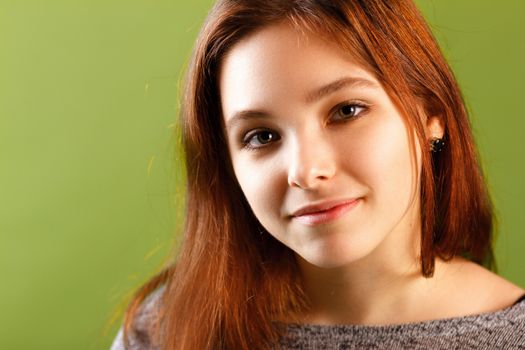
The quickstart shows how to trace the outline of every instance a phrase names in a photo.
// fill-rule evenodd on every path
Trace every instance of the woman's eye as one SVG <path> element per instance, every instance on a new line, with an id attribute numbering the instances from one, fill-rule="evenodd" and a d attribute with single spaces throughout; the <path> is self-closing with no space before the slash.
<path id="1" fill-rule="evenodd" d="M 363 105 L 355 103 L 344 103 L 338 107 L 332 117 L 334 119 L 337 121 L 346 121 L 358 117 L 361 113 L 365 111 L 367 107 Z"/>
<path id="2" fill-rule="evenodd" d="M 251 149 L 255 149 L 263 147 L 267 145 L 280 139 L 280 136 L 276 133 L 270 130 L 255 130 L 250 132 L 244 137 L 243 142 L 244 147 Z"/>

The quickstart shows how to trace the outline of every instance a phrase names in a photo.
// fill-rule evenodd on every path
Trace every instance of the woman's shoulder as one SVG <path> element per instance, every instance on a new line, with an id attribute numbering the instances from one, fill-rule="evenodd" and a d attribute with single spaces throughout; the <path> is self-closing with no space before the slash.
<path id="1" fill-rule="evenodd" d="M 158 317 L 159 317 L 162 300 L 162 296 L 165 288 L 162 286 L 157 289 L 147 296 L 138 308 L 127 336 L 128 346 L 125 348 L 124 333 L 123 327 L 120 328 L 114 341 L 111 347 L 111 350 L 130 350 L 153 349 L 155 348 L 152 340 L 152 332 L 158 324 Z"/>
<path id="2" fill-rule="evenodd" d="M 471 308 L 471 310 L 465 310 L 465 314 L 477 314 L 502 310 L 512 305 L 521 297 L 525 294 L 525 290 L 521 287 L 489 270 L 477 264 L 464 260 L 460 260 L 451 266 L 450 273 L 452 277 L 447 294 L 451 300 L 455 300 L 460 304 L 467 308 Z"/>

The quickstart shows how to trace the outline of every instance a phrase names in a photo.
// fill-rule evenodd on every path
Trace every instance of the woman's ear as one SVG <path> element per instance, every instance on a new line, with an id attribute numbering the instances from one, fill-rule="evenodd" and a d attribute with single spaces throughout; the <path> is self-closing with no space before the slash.
<path id="1" fill-rule="evenodd" d="M 444 135 L 444 127 L 442 119 L 440 116 L 432 116 L 427 118 L 426 125 L 427 138 L 430 139 L 442 139 Z"/>

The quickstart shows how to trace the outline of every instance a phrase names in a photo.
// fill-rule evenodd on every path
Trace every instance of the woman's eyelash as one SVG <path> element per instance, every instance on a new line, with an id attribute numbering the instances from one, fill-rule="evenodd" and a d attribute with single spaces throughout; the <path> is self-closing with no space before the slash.
<path id="1" fill-rule="evenodd" d="M 346 121 L 354 119 L 358 117 L 369 109 L 369 105 L 359 101 L 348 101 L 337 105 L 334 109 L 330 114 L 330 118 L 332 121 L 335 115 L 337 121 Z"/>
<path id="2" fill-rule="evenodd" d="M 255 150 L 260 148 L 265 147 L 270 144 L 279 140 L 280 139 L 280 135 L 274 131 L 267 129 L 254 129 L 249 132 L 243 137 L 242 142 L 243 147 L 249 150 Z"/>

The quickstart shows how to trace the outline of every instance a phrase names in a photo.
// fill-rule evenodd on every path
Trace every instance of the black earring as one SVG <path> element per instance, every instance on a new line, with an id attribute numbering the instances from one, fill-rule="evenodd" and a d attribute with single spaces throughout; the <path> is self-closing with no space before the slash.
<path id="1" fill-rule="evenodd" d="M 432 152 L 436 153 L 442 151 L 445 145 L 445 143 L 443 139 L 439 138 L 434 138 L 430 139 L 430 148 Z"/>

